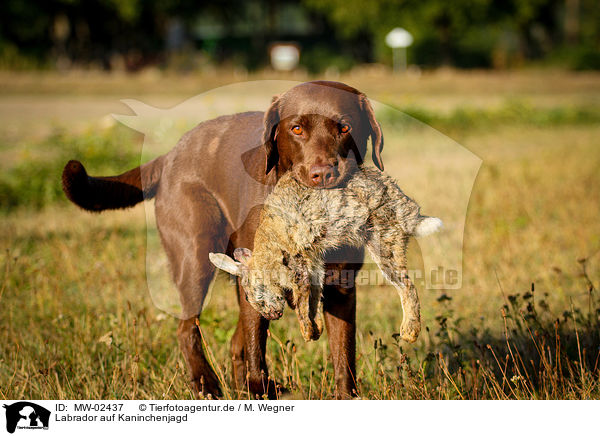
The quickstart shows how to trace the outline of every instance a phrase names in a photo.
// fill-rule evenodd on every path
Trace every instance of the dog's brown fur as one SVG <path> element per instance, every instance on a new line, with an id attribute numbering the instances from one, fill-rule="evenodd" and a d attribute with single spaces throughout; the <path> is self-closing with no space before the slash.
<path id="1" fill-rule="evenodd" d="M 275 99 L 266 113 L 250 112 L 221 117 L 200 124 L 185 135 L 169 153 L 119 176 L 109 177 L 89 177 L 80 162 L 70 161 L 63 171 L 63 188 L 69 199 L 86 210 L 97 211 L 129 207 L 147 198 L 155 198 L 156 219 L 161 241 L 169 259 L 173 278 L 178 288 L 183 312 L 177 333 L 182 351 L 186 359 L 195 391 L 220 397 L 219 383 L 204 354 L 200 333 L 196 324 L 214 270 L 207 253 L 226 251 L 230 256 L 237 247 L 252 248 L 261 206 L 279 178 L 289 170 L 305 185 L 317 188 L 332 188 L 343 182 L 365 157 L 368 137 L 372 138 L 374 163 L 382 170 L 383 136 L 367 98 L 355 89 L 337 82 L 309 82 L 295 87 Z M 238 390 L 275 397 L 275 384 L 269 379 L 265 358 L 268 321 L 250 306 L 238 281 L 239 320 L 231 344 L 234 376 Z M 356 298 L 353 282 L 324 286 L 324 313 L 335 374 L 337 397 L 346 398 L 355 394 L 355 320 Z M 363 250 L 349 247 L 343 247 L 328 254 L 328 269 L 359 269 L 362 263 Z M 325 182 L 314 176 L 316 169 L 325 168 L 330 176 Z M 345 133 L 340 130 L 341 123 L 351 126 L 351 132 Z M 303 126 L 299 136 L 290 130 L 297 125 Z"/>

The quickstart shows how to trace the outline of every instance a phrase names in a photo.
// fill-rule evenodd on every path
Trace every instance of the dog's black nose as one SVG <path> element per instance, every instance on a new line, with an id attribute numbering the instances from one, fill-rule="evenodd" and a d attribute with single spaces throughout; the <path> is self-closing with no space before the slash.
<path id="1" fill-rule="evenodd" d="M 313 165 L 310 169 L 310 178 L 312 182 L 315 186 L 319 186 L 326 187 L 332 185 L 336 179 L 338 174 L 336 168 L 330 165 Z"/>

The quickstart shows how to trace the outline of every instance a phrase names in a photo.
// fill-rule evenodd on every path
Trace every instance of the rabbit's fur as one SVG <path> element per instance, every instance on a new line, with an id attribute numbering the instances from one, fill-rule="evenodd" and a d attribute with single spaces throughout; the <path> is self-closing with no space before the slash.
<path id="1" fill-rule="evenodd" d="M 234 253 L 237 262 L 223 254 L 210 253 L 210 259 L 218 267 L 241 277 L 250 304 L 267 319 L 278 319 L 282 314 L 286 301 L 296 310 L 304 340 L 318 339 L 322 331 L 322 289 L 325 272 L 324 254 L 328 250 L 345 245 L 365 246 L 385 276 L 399 291 L 404 314 L 400 332 L 405 341 L 414 342 L 420 333 L 420 306 L 417 292 L 407 273 L 406 252 L 409 236 L 424 236 L 438 230 L 443 223 L 437 218 L 421 216 L 419 205 L 403 193 L 392 178 L 374 168 L 360 167 L 342 188 L 320 189 L 309 188 L 297 182 L 291 174 L 284 175 L 266 200 L 254 241 L 254 252 L 243 248 L 236 249 Z"/>

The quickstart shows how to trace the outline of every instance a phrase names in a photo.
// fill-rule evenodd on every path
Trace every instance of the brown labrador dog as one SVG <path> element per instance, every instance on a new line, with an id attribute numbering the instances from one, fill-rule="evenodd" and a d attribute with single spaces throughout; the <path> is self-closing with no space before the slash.
<path id="1" fill-rule="evenodd" d="M 267 112 L 250 112 L 221 117 L 202 123 L 184 135 L 170 152 L 119 176 L 90 177 L 80 162 L 70 161 L 65 167 L 62 179 L 64 192 L 72 202 L 91 212 L 129 207 L 154 196 L 157 227 L 170 263 L 173 279 L 178 288 L 183 312 L 177 334 L 196 391 L 205 395 L 221 396 L 219 382 L 204 354 L 200 332 L 196 322 L 215 269 L 208 259 L 208 253 L 226 251 L 230 256 L 237 247 L 252 247 L 262 203 L 280 176 L 289 170 L 303 184 L 320 190 L 339 186 L 363 162 L 369 136 L 372 141 L 372 155 L 375 165 L 382 169 L 383 135 L 366 96 L 352 87 L 336 82 L 317 81 L 301 84 L 274 98 Z M 346 246 L 327 256 L 329 277 L 324 288 L 324 314 L 335 375 L 337 398 L 347 398 L 356 394 L 355 354 L 355 321 L 356 301 L 353 273 L 362 267 L 363 252 Z M 265 353 L 269 321 L 259 315 L 246 300 L 244 291 L 238 282 L 239 321 L 231 342 L 234 377 L 237 389 L 275 398 L 277 386 L 268 376 Z"/>

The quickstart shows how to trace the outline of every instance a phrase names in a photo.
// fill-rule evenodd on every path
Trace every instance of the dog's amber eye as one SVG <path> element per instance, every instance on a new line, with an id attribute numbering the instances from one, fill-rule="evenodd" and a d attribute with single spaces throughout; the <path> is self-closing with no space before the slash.
<path id="1" fill-rule="evenodd" d="M 346 124 L 342 124 L 340 127 L 340 132 L 343 133 L 348 133 L 351 129 L 350 125 Z"/>
<path id="2" fill-rule="evenodd" d="M 299 135 L 303 133 L 303 128 L 301 126 L 297 125 L 296 125 L 291 128 L 293 129 L 291 129 L 294 134 Z"/>

